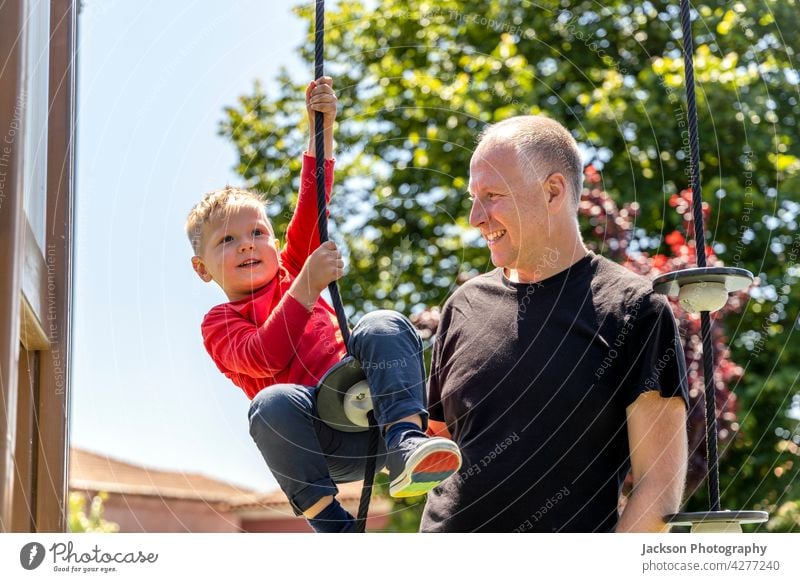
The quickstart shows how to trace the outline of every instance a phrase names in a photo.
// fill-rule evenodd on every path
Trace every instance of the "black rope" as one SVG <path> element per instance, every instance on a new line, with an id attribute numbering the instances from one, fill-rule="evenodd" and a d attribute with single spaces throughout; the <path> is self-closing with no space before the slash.
<path id="1" fill-rule="evenodd" d="M 708 483 L 710 506 L 711 511 L 721 511 L 719 479 L 719 468 L 717 444 L 716 407 L 715 383 L 713 374 L 714 366 L 710 316 L 709 312 L 701 312 L 701 328 L 703 348 L 703 362 L 705 386 L 706 430 L 706 446 Z"/>
<path id="2" fill-rule="evenodd" d="M 690 137 L 690 168 L 695 247 L 698 267 L 706 267 L 706 260 L 702 206 L 702 190 L 700 172 L 699 142 L 693 61 L 694 54 L 691 23 L 691 12 L 689 0 L 680 0 L 680 15 L 683 39 L 687 101 L 688 125 Z M 710 506 L 711 511 L 719 511 L 721 507 L 720 502 L 715 390 L 713 348 L 711 338 L 711 321 L 709 312 L 703 311 L 701 315 L 701 329 L 703 349 L 703 367 L 705 386 L 705 404 L 707 472 Z"/>
<path id="3" fill-rule="evenodd" d="M 369 441 L 364 482 L 356 522 L 356 533 L 365 533 L 365 531 L 375 473 L 378 442 L 380 431 L 371 410 L 368 414 L 369 424 Z M 324 153 L 324 121 L 322 112 L 315 112 L 315 141 L 318 223 L 320 244 L 328 240 L 327 217 L 327 202 L 325 192 Z M 315 80 L 324 76 L 324 0 L 316 0 L 315 45 Z M 348 353 L 350 332 L 337 282 L 333 280 L 328 287 L 345 346 Z"/>
<path id="4" fill-rule="evenodd" d="M 327 204 L 325 190 L 325 181 L 324 162 L 325 158 L 323 116 L 322 112 L 315 112 L 315 141 L 318 224 L 320 243 L 326 242 L 329 238 L 327 224 Z M 321 78 L 324 74 L 324 0 L 316 0 L 315 56 L 315 79 Z M 348 351 L 350 333 L 347 320 L 337 282 L 332 280 L 328 287 L 345 346 Z"/>
<path id="5" fill-rule="evenodd" d="M 380 434 L 380 429 L 374 417 L 373 411 L 369 411 L 367 415 L 369 422 L 369 434 L 368 455 L 366 460 L 366 464 L 364 482 L 356 522 L 356 533 L 365 533 L 367 520 L 376 468 L 378 445 Z"/>

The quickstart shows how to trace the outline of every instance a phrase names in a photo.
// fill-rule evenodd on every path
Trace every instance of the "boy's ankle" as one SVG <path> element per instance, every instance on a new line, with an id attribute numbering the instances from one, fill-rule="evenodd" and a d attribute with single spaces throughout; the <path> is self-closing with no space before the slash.
<path id="1" fill-rule="evenodd" d="M 427 438 L 426 433 L 418 426 L 414 423 L 410 422 L 398 422 L 393 424 L 386 430 L 385 439 L 387 450 L 391 450 L 397 448 L 402 441 L 411 436 L 419 438 Z"/>
<path id="2" fill-rule="evenodd" d="M 309 524 L 316 533 L 351 533 L 355 531 L 355 520 L 353 516 L 342 507 L 336 498 L 314 517 L 307 520 Z"/>

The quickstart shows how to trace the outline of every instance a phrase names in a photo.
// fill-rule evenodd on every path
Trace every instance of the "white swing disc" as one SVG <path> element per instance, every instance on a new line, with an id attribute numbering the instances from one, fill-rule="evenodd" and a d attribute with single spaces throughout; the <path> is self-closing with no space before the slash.
<path id="1" fill-rule="evenodd" d="M 367 416 L 368 412 L 373 409 L 373 405 L 369 386 L 366 380 L 362 380 L 349 388 L 344 396 L 343 403 L 344 412 L 349 421 L 357 426 L 368 427 L 369 423 Z"/>

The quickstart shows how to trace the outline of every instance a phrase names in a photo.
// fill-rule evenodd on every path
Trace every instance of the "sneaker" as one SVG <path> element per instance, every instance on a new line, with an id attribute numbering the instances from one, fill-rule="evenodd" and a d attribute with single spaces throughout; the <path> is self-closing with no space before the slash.
<path id="1" fill-rule="evenodd" d="M 457 445 L 451 440 L 439 437 L 410 436 L 389 452 L 388 461 L 390 488 L 389 492 L 392 497 L 409 497 L 423 495 L 455 473 L 461 467 L 461 454 Z"/>

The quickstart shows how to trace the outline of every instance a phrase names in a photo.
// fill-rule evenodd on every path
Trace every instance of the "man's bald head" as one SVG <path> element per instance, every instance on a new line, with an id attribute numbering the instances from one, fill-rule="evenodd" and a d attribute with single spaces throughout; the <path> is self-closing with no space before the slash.
<path id="1" fill-rule="evenodd" d="M 579 150 L 575 140 L 567 129 L 559 123 L 547 117 L 530 115 L 513 117 L 487 127 L 479 136 L 476 154 L 484 147 L 498 143 L 514 145 L 521 171 L 536 180 L 541 180 L 555 172 L 560 172 L 566 179 L 574 205 L 577 209 L 583 186 L 583 167 Z"/>

